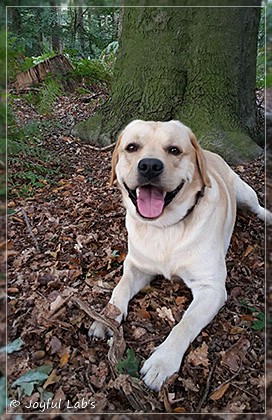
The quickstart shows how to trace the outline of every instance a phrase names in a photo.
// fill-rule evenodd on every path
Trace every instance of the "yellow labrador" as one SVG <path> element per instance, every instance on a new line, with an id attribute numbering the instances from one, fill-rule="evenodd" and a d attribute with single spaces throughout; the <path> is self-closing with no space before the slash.
<path id="1" fill-rule="evenodd" d="M 190 129 L 178 121 L 162 122 L 150 122 L 135 120 L 124 129 L 119 138 L 113 154 L 111 184 L 117 178 L 123 197 L 124 206 L 127 210 L 126 223 L 128 234 L 128 252 L 124 265 L 124 273 L 119 283 L 113 291 L 110 302 L 118 307 L 122 313 L 115 319 L 119 322 L 126 317 L 128 304 L 132 297 L 153 280 L 158 274 L 170 279 L 174 277 L 181 278 L 192 291 L 193 300 L 180 322 L 176 325 L 163 343 L 158 347 L 144 364 L 140 371 L 147 386 L 158 391 L 169 376 L 178 371 L 185 352 L 190 344 L 200 332 L 213 318 L 224 304 L 227 296 L 225 287 L 226 271 L 225 257 L 230 241 L 235 222 L 237 206 L 253 212 L 261 219 L 272 223 L 272 214 L 260 206 L 255 191 L 243 181 L 239 177 L 219 155 L 202 150 Z M 106 331 L 102 324 L 94 322 L 88 334 L 104 338 Z"/>

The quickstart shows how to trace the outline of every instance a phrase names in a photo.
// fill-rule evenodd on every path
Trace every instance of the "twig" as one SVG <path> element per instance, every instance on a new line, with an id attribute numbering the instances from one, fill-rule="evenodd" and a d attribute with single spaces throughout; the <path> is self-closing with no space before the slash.
<path id="1" fill-rule="evenodd" d="M 220 357 L 217 357 L 214 363 L 210 372 L 207 380 L 206 387 L 204 394 L 197 408 L 197 411 L 195 412 L 200 412 L 202 406 L 209 392 L 209 385 L 211 378 L 213 372 L 216 364 L 219 358 Z M 214 389 L 212 393 L 214 393 L 216 390 L 229 383 L 232 383 L 230 382 L 239 375 L 242 367 L 242 362 L 240 359 L 240 365 L 238 371 L 230 378 L 223 382 L 215 389 Z"/>
<path id="2" fill-rule="evenodd" d="M 20 208 L 19 211 L 21 211 L 24 217 L 25 222 L 29 232 L 35 244 L 36 249 L 39 253 L 41 252 L 40 249 L 38 242 L 33 232 L 29 222 L 28 217 L 25 210 L 22 208 Z"/>
<path id="3" fill-rule="evenodd" d="M 92 145 L 89 145 L 87 146 L 93 150 L 98 151 L 105 151 L 109 150 L 115 146 L 116 142 L 112 143 L 110 145 L 103 147 L 99 148 L 101 147 L 97 147 Z"/>
<path id="4" fill-rule="evenodd" d="M 199 413 L 201 412 L 202 405 L 203 405 L 206 399 L 209 392 L 211 378 L 214 371 L 216 365 L 219 359 L 219 355 L 214 361 L 213 363 L 207 379 L 205 390 L 201 400 L 200 401 L 197 407 L 196 412 Z"/>
<path id="5" fill-rule="evenodd" d="M 138 345 L 141 346 L 144 344 L 146 344 L 153 341 L 155 342 L 157 341 L 161 341 L 161 337 L 153 337 L 146 339 L 138 342 Z M 126 341 L 128 344 L 135 343 L 135 340 L 126 340 Z"/>
<path id="6" fill-rule="evenodd" d="M 118 334 L 118 329 L 116 325 L 116 321 L 115 320 L 111 320 L 96 312 L 92 310 L 83 302 L 79 299 L 75 297 L 72 297 L 72 301 L 79 306 L 79 308 L 85 312 L 89 317 L 99 322 L 100 322 L 113 331 L 113 333 Z"/>
<path id="7" fill-rule="evenodd" d="M 259 402 L 259 400 L 256 396 L 245 389 L 240 387 L 237 384 L 239 383 L 233 382 L 232 381 L 231 385 L 245 393 L 252 397 L 254 400 L 255 401 Z"/>

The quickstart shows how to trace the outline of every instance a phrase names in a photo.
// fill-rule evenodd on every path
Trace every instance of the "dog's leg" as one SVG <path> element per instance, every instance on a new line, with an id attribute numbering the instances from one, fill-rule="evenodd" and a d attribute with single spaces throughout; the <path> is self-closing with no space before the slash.
<path id="1" fill-rule="evenodd" d="M 124 263 L 124 270 L 122 278 L 114 289 L 111 298 L 109 302 L 114 305 L 120 310 L 120 314 L 116 317 L 116 321 L 120 322 L 126 318 L 128 305 L 129 302 L 132 298 L 135 295 L 143 288 L 150 283 L 150 281 L 155 277 L 152 275 L 146 274 L 134 266 L 132 262 L 127 258 Z M 111 335 L 111 331 L 106 328 L 101 322 L 95 321 L 91 326 L 89 332 L 89 337 L 93 336 L 97 337 L 104 338 L 106 334 Z"/>
<path id="2" fill-rule="evenodd" d="M 160 390 L 163 383 L 169 376 L 178 371 L 185 352 L 190 344 L 205 326 L 212 320 L 224 303 L 226 299 L 226 292 L 224 287 L 220 288 L 219 285 L 216 289 L 213 285 L 202 285 L 203 286 L 193 287 L 190 285 L 194 298 L 184 315 L 182 319 L 172 330 L 167 338 L 154 352 L 146 361 L 141 369 L 141 373 L 144 381 L 148 387 L 156 391 Z"/>
<path id="3" fill-rule="evenodd" d="M 268 210 L 262 207 L 259 203 L 257 195 L 255 191 L 236 174 L 234 186 L 235 186 L 236 199 L 238 207 L 245 210 L 248 210 L 256 214 L 261 220 L 266 221 L 267 224 L 272 225 L 272 213 Z"/>

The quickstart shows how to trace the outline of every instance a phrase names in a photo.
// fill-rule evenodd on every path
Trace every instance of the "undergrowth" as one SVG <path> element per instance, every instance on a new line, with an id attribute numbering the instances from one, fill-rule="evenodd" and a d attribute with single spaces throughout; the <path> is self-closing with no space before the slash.
<path id="1" fill-rule="evenodd" d="M 43 145 L 43 141 L 46 133 L 50 131 L 52 123 L 48 122 L 38 122 L 32 121 L 19 129 L 14 123 L 10 124 L 8 135 L 8 162 L 10 169 L 8 178 L 9 192 L 9 196 L 22 196 L 27 197 L 33 195 L 37 189 L 56 182 L 55 179 L 57 175 L 61 176 L 59 157 L 55 154 L 45 149 Z"/>
<path id="2" fill-rule="evenodd" d="M 62 93 L 62 89 L 61 85 L 56 79 L 52 78 L 48 78 L 44 83 L 40 92 L 39 93 L 39 100 L 37 106 L 38 112 L 41 114 L 51 114 L 53 109 L 53 106 L 56 100 Z"/>

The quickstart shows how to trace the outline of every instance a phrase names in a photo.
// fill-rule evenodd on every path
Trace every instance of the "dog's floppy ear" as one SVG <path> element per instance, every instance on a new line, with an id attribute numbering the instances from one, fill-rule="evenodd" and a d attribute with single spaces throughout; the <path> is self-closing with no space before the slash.
<path id="1" fill-rule="evenodd" d="M 111 187 L 116 179 L 116 166 L 118 162 L 119 154 L 119 149 L 121 141 L 122 135 L 122 133 L 121 133 L 116 143 L 115 148 L 113 152 L 112 158 L 112 162 L 111 175 L 109 184 Z"/>
<path id="2" fill-rule="evenodd" d="M 202 149 L 199 145 L 195 136 L 191 131 L 190 134 L 190 138 L 191 142 L 195 149 L 196 153 L 197 162 L 199 170 L 201 176 L 205 186 L 210 188 L 211 186 L 211 182 L 207 172 L 207 166 L 205 157 Z"/>

